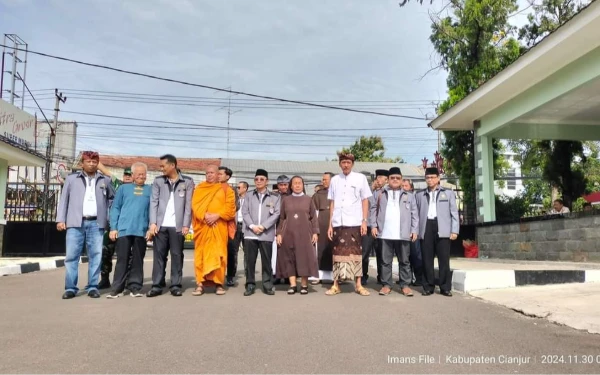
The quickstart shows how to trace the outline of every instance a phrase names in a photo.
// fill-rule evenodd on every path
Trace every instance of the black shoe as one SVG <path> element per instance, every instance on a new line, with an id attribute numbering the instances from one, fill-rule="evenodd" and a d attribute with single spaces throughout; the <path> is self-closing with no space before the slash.
<path id="1" fill-rule="evenodd" d="M 77 295 L 72 291 L 67 291 L 63 294 L 62 299 L 71 299 L 75 297 Z"/>
<path id="2" fill-rule="evenodd" d="M 170 291 L 171 295 L 177 297 L 181 297 L 183 295 L 181 290 L 177 288 L 178 289 L 174 289 Z"/>
<path id="3" fill-rule="evenodd" d="M 423 291 L 422 294 L 424 296 L 429 296 L 433 294 L 433 292 L 431 291 Z"/>
<path id="4" fill-rule="evenodd" d="M 107 275 L 106 277 L 102 277 L 98 285 L 98 289 L 108 289 L 112 286 Z"/>
<path id="5" fill-rule="evenodd" d="M 119 293 L 114 291 L 112 292 L 106 296 L 109 299 L 115 299 L 120 297 L 123 296 L 123 293 Z"/>
<path id="6" fill-rule="evenodd" d="M 231 279 L 227 280 L 226 284 L 228 287 L 232 287 L 235 286 L 235 282 Z"/>
<path id="7" fill-rule="evenodd" d="M 152 289 L 145 295 L 148 297 L 155 297 L 163 294 L 162 290 L 156 289 Z"/>
<path id="8" fill-rule="evenodd" d="M 452 297 L 452 295 L 451 291 L 440 291 L 440 294 L 447 297 Z"/>
<path id="9" fill-rule="evenodd" d="M 263 293 L 267 295 L 275 295 L 275 291 L 271 289 L 267 289 L 263 287 Z"/>
<path id="10" fill-rule="evenodd" d="M 91 298 L 100 298 L 100 294 L 98 290 L 92 289 L 94 290 L 92 290 L 88 292 L 88 296 Z"/>
<path id="11" fill-rule="evenodd" d="M 255 286 L 251 284 L 246 286 L 246 289 L 244 293 L 244 296 L 249 296 L 255 293 Z"/>

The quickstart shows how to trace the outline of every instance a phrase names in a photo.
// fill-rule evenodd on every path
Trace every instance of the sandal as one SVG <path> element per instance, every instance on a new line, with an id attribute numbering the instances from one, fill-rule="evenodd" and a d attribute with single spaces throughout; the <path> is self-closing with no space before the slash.
<path id="1" fill-rule="evenodd" d="M 308 286 L 302 286 L 301 289 L 300 294 L 305 295 L 309 293 L 308 290 Z"/>
<path id="2" fill-rule="evenodd" d="M 325 292 L 325 294 L 330 296 L 335 295 L 341 293 L 341 292 L 339 288 L 340 287 L 332 286 L 329 290 Z"/>
<path id="3" fill-rule="evenodd" d="M 360 288 L 356 290 L 356 293 L 360 294 L 362 296 L 369 296 L 370 294 L 370 292 L 363 287 L 361 286 Z"/>
<path id="4" fill-rule="evenodd" d="M 204 294 L 204 287 L 202 286 L 197 286 L 195 290 L 192 293 L 193 296 L 200 296 Z"/>
<path id="5" fill-rule="evenodd" d="M 216 290 L 215 294 L 218 295 L 225 295 L 226 293 L 225 289 L 221 286 L 218 286 L 216 289 Z"/>
<path id="6" fill-rule="evenodd" d="M 296 286 L 290 286 L 290 287 L 287 292 L 288 295 L 292 295 L 296 293 Z"/>

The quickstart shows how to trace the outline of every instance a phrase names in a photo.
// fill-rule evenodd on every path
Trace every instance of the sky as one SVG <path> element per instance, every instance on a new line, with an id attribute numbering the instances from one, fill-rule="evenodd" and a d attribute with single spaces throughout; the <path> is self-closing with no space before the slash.
<path id="1" fill-rule="evenodd" d="M 420 118 L 411 119 L 317 108 L 271 101 L 119 73 L 28 54 L 26 82 L 49 119 L 53 116 L 53 88 L 59 88 L 68 99 L 61 105 L 60 120 L 74 120 L 79 123 L 77 150 L 91 149 L 106 154 L 158 156 L 169 152 L 179 157 L 291 160 L 322 160 L 335 158 L 337 150 L 350 145 L 360 136 L 378 135 L 382 137 L 389 157 L 401 156 L 406 162 L 419 165 L 423 156 L 431 160 L 437 148 L 437 133 L 426 126 L 435 115 L 435 105 L 446 98 L 446 72 L 439 71 L 423 76 L 435 63 L 435 54 L 429 39 L 431 6 L 412 3 L 400 9 L 397 1 L 331 0 L 278 1 L 260 0 L 156 0 L 134 1 L 98 0 L 0 0 L 0 33 L 16 34 L 28 44 L 30 50 L 192 83 L 262 95 Z M 25 110 L 42 117 L 29 96 L 25 102 Z M 131 120 L 103 116 L 127 117 Z"/>

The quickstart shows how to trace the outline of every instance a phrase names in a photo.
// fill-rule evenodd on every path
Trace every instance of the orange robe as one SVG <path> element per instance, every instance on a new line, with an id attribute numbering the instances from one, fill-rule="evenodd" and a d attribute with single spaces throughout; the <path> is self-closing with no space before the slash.
<path id="1" fill-rule="evenodd" d="M 205 285 L 224 285 L 227 262 L 228 230 L 228 222 L 234 219 L 236 212 L 234 191 L 227 184 L 202 182 L 195 189 L 192 200 L 192 220 L 195 251 L 194 261 L 196 281 Z M 210 226 L 205 223 L 204 218 L 206 213 L 218 213 L 220 217 L 215 226 Z"/>

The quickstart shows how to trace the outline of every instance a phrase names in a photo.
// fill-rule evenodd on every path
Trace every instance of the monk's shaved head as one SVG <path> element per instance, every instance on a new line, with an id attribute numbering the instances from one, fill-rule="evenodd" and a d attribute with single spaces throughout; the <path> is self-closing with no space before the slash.
<path id="1" fill-rule="evenodd" d="M 213 183 L 217 182 L 218 178 L 218 166 L 214 165 L 208 165 L 206 168 L 206 181 L 210 183 Z"/>

